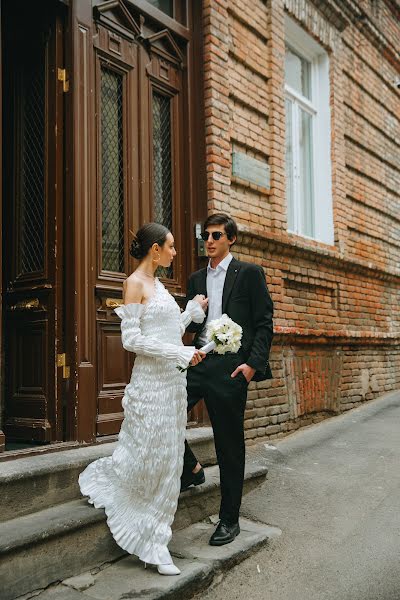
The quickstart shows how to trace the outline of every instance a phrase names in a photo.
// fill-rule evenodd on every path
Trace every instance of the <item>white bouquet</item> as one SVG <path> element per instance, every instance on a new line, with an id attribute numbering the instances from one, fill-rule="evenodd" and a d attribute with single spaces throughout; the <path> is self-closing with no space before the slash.
<path id="1" fill-rule="evenodd" d="M 242 327 L 232 320 L 224 313 L 220 318 L 212 321 L 207 325 L 207 336 L 210 341 L 199 349 L 203 352 L 207 353 L 214 350 L 217 353 L 222 355 L 228 352 L 237 353 L 241 345 L 242 331 Z M 180 367 L 176 367 L 182 372 L 187 370 Z"/>
<path id="2" fill-rule="evenodd" d="M 225 314 L 224 313 L 221 317 L 210 322 L 207 327 L 207 337 L 211 341 L 199 350 L 201 350 L 206 353 L 212 350 L 221 355 L 228 352 L 237 353 L 241 345 L 242 331 L 242 327 L 236 323 Z"/>

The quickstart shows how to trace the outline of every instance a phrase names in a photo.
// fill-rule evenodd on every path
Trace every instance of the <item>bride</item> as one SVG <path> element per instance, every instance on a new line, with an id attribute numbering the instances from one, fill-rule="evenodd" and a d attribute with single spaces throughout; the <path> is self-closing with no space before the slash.
<path id="1" fill-rule="evenodd" d="M 184 313 L 163 285 L 154 275 L 157 266 L 169 267 L 176 254 L 173 237 L 167 228 L 157 223 L 148 223 L 138 231 L 130 249 L 131 255 L 140 260 L 139 267 L 124 281 L 124 305 L 114 310 L 121 319 L 122 344 L 124 348 L 136 354 L 131 380 L 125 389 L 123 400 L 124 418 L 116 447 L 112 456 L 99 459 L 89 465 L 79 477 L 80 490 L 96 508 L 105 508 L 107 523 L 116 542 L 129 553 L 137 555 L 143 562 L 156 565 L 160 574 L 177 576 L 180 572 L 173 562 L 167 546 L 171 538 L 171 526 L 176 511 L 180 488 L 180 478 L 182 470 L 187 409 L 186 388 L 186 374 L 178 369 L 198 364 L 205 355 L 192 346 L 183 346 L 181 339 L 186 327 L 192 320 L 199 323 L 204 320 L 207 300 L 200 294 L 189 302 Z"/>

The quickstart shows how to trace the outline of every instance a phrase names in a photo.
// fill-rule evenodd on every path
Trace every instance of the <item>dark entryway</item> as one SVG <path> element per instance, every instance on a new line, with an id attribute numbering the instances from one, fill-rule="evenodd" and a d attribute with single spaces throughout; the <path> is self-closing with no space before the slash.
<path id="1" fill-rule="evenodd" d="M 2 199 L 3 279 L 3 347 L 4 411 L 3 428 L 7 441 L 40 442 L 58 441 L 64 439 L 63 400 L 63 381 L 69 377 L 68 365 L 63 365 L 64 294 L 63 277 L 64 149 L 64 88 L 63 76 L 64 46 L 64 7 L 53 0 L 37 3 L 9 0 L 2 3 L 3 195 Z"/>

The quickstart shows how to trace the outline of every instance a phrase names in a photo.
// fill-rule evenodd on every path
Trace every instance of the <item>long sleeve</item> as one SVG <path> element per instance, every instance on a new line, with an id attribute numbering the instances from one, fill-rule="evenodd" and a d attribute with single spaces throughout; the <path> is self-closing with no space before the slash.
<path id="1" fill-rule="evenodd" d="M 202 323 L 206 317 L 205 313 L 198 302 L 190 299 L 186 306 L 185 311 L 181 313 L 181 330 L 182 336 L 185 331 L 186 327 L 192 322 L 198 323 Z"/>
<path id="2" fill-rule="evenodd" d="M 250 270 L 249 276 L 251 279 L 251 293 L 250 300 L 255 334 L 254 339 L 248 360 L 246 361 L 248 365 L 260 372 L 265 372 L 266 363 L 269 359 L 269 355 L 273 334 L 273 303 L 267 288 L 264 272 L 261 267 Z"/>
<path id="3" fill-rule="evenodd" d="M 189 364 L 195 352 L 195 346 L 183 346 L 167 343 L 151 337 L 142 335 L 140 324 L 140 320 L 144 309 L 144 305 L 131 303 L 117 308 L 115 312 L 121 319 L 121 338 L 124 349 L 139 355 L 156 357 L 174 361 L 176 365 L 185 369 Z"/>
<path id="4" fill-rule="evenodd" d="M 189 279 L 188 282 L 187 296 L 186 297 L 188 301 L 191 301 L 197 293 L 207 294 L 205 290 L 199 291 L 198 290 L 195 284 L 195 278 L 197 274 L 192 274 Z M 204 325 L 201 324 L 204 323 L 204 318 L 203 321 L 199 322 L 193 320 L 189 322 L 186 328 L 186 332 L 193 333 L 197 334 L 204 329 Z M 205 312 L 205 317 L 207 316 L 207 312 Z"/>

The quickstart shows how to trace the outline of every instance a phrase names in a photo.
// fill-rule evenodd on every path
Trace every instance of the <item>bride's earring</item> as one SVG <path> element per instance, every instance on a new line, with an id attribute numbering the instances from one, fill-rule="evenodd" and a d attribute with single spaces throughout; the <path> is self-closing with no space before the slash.
<path id="1" fill-rule="evenodd" d="M 157 263 L 160 262 L 160 256 L 159 254 L 155 257 L 157 258 L 153 258 L 152 261 L 153 263 Z"/>

